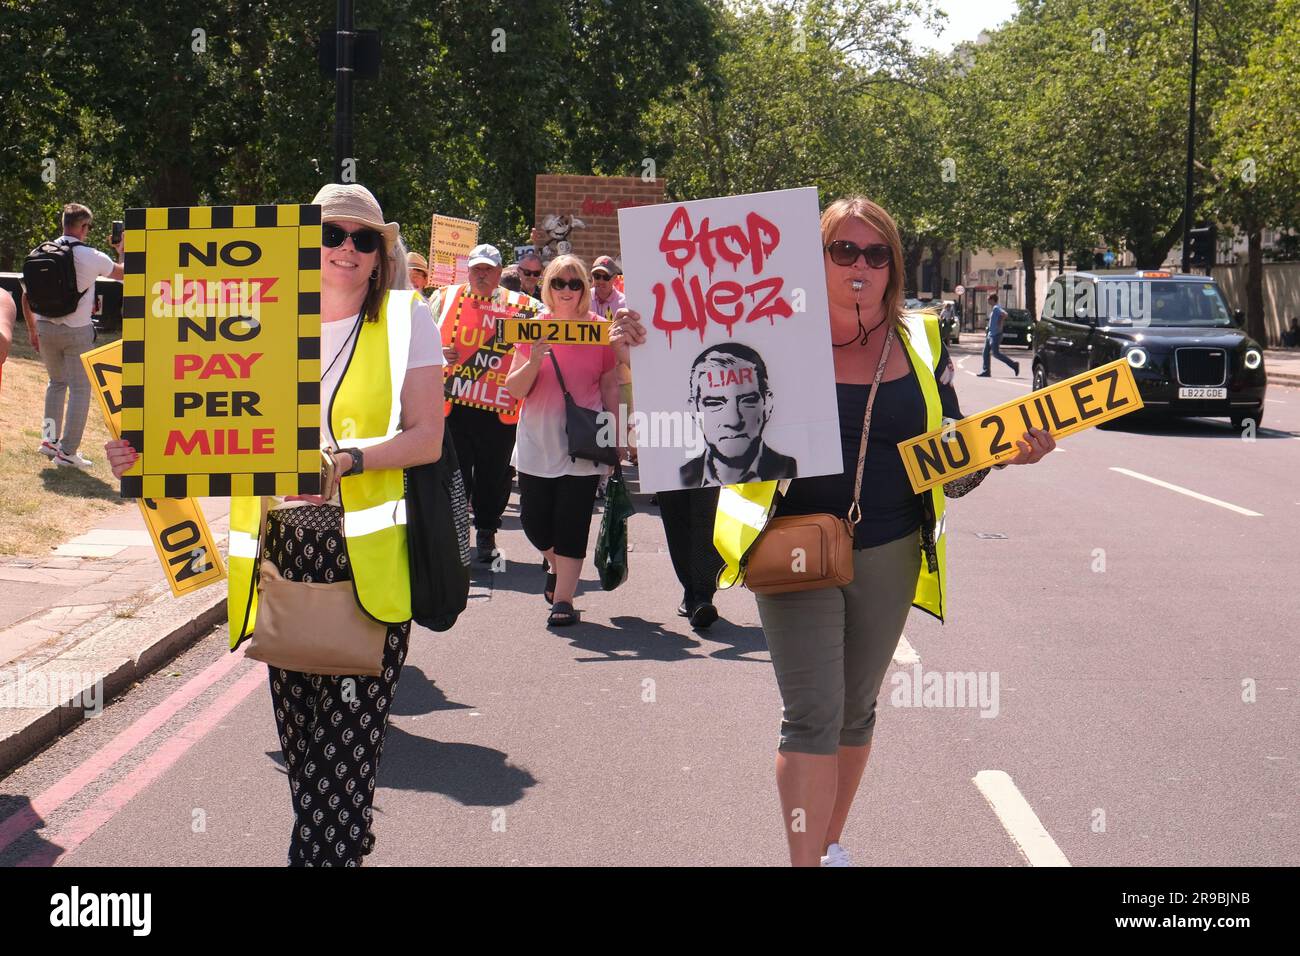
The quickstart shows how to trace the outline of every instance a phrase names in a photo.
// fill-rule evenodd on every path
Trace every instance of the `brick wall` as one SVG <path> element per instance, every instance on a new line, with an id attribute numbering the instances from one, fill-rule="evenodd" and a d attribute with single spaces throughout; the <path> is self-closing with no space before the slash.
<path id="1" fill-rule="evenodd" d="M 617 209 L 621 207 L 663 203 L 664 199 L 664 183 L 662 179 L 643 180 L 639 177 L 623 177 L 540 175 L 535 178 L 535 222 L 539 227 L 548 214 L 570 215 L 585 222 L 587 228 L 574 228 L 570 236 L 576 254 L 590 264 L 598 255 L 612 255 L 621 264 L 618 230 Z"/>

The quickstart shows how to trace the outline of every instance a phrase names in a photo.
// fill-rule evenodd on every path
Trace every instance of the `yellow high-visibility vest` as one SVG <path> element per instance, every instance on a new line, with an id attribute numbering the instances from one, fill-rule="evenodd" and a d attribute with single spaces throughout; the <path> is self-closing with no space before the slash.
<path id="1" fill-rule="evenodd" d="M 359 606 L 374 620 L 397 625 L 412 619 L 403 468 L 370 470 L 340 479 L 340 496 L 343 508 L 343 536 L 353 586 Z M 420 301 L 412 290 L 392 290 L 385 296 L 377 321 L 361 321 L 356 344 L 328 409 L 331 430 L 339 447 L 365 449 L 391 439 L 400 431 L 401 393 L 408 363 L 413 311 Z M 232 649 L 253 632 L 256 616 L 255 566 L 262 518 L 272 499 L 253 497 L 232 498 L 230 520 L 228 613 Z"/>
<path id="2" fill-rule="evenodd" d="M 718 587 L 724 589 L 743 582 L 746 558 L 775 511 L 779 481 L 724 486 L 720 491 L 714 526 L 714 546 L 725 561 L 718 577 Z M 946 590 L 946 567 L 945 500 L 942 487 L 937 486 L 925 493 L 924 521 L 920 536 L 921 564 L 912 605 L 943 620 Z M 942 427 L 943 415 L 935 372 L 942 353 L 941 334 L 937 317 L 924 313 L 910 313 L 903 316 L 904 335 L 900 336 L 923 394 L 926 408 L 926 432 Z"/>

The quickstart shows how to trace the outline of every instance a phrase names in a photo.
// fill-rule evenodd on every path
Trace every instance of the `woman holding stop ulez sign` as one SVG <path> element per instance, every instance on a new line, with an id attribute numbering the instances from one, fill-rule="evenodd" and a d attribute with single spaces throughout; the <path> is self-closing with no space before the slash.
<path id="1" fill-rule="evenodd" d="M 330 460 L 319 495 L 293 495 L 280 499 L 234 498 L 231 503 L 229 616 L 232 650 L 252 634 L 249 656 L 272 662 L 288 645 L 304 667 L 269 665 L 269 679 L 295 816 L 288 856 L 290 866 L 357 866 L 373 847 L 372 802 L 388 716 L 407 648 L 412 615 L 402 470 L 439 459 L 442 447 L 442 354 L 431 312 L 422 297 L 397 288 L 406 265 L 394 257 L 399 225 L 386 222 L 375 196 L 360 185 L 328 185 L 312 201 L 321 207 L 321 442 Z M 373 652 L 358 674 L 337 667 L 317 673 L 307 664 L 324 662 L 318 650 L 329 636 L 351 649 L 356 634 L 364 633 Z M 319 602 L 324 590 L 300 591 L 303 585 L 343 585 L 341 614 L 309 627 L 302 602 Z M 125 440 L 105 445 L 114 474 L 120 478 L 139 456 Z M 292 638 L 278 650 L 254 652 L 275 619 Z M 268 581 L 297 582 L 275 592 L 310 593 L 291 604 L 271 597 Z"/>
<path id="2" fill-rule="evenodd" d="M 776 776 L 791 863 L 797 866 L 849 866 L 849 855 L 840 840 L 871 750 L 878 692 L 912 606 L 944 619 L 945 576 L 944 497 L 960 497 L 984 481 L 987 469 L 918 495 L 912 489 L 896 444 L 963 418 L 952 383 L 954 370 L 933 316 L 903 313 L 903 249 L 896 224 L 885 210 L 861 196 L 834 201 L 822 214 L 821 233 L 844 466 L 842 474 L 793 479 L 770 510 L 776 482 L 728 487 L 721 496 L 715 524 L 717 543 L 742 540 L 735 530 L 761 513 L 774 517 L 827 514 L 853 521 L 853 575 L 848 585 L 755 595 L 784 706 L 776 762 Z M 1017 442 L 1019 454 L 1007 464 L 1034 464 L 1056 446 L 1049 432 L 1032 428 Z M 644 343 L 647 333 L 638 313 L 626 310 L 616 315 L 612 336 L 617 348 Z M 735 580 L 742 558 L 756 551 L 753 545 L 743 554 L 722 553 L 725 580 Z M 760 534 L 766 518 L 748 528 Z M 861 491 L 855 508 L 855 489 L 860 473 Z"/>

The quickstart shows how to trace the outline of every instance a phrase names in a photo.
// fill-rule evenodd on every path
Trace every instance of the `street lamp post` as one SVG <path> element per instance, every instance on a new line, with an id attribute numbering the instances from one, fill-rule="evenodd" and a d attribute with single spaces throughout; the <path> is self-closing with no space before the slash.
<path id="1" fill-rule="evenodd" d="M 1196 93 L 1199 50 L 1199 0 L 1193 0 L 1193 41 L 1191 67 L 1187 145 L 1185 202 L 1183 215 L 1184 227 L 1184 236 L 1181 269 L 1182 273 L 1189 273 L 1191 266 L 1191 249 L 1190 234 L 1193 227 L 1195 132 L 1196 110 Z"/>

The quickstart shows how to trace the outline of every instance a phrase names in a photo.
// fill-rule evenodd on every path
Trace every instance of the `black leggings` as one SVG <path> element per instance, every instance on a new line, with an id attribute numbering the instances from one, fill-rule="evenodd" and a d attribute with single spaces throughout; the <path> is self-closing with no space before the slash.
<path id="1" fill-rule="evenodd" d="M 518 477 L 520 488 L 520 519 L 527 538 L 534 547 L 543 552 L 553 547 L 557 556 L 579 559 L 585 559 L 596 492 L 600 477 L 596 475 L 543 478 L 520 473 Z"/>
<path id="2" fill-rule="evenodd" d="M 357 866 L 374 845 L 371 823 L 374 792 L 389 712 L 407 649 L 410 624 L 388 627 L 380 677 L 322 676 L 272 667 L 268 668 L 276 722 L 290 785 L 294 819 L 288 854 L 290 866 Z M 268 516 L 265 552 L 287 580 L 327 582 L 351 579 L 341 533 L 342 510 L 334 506 L 308 506 L 272 511 Z"/>

